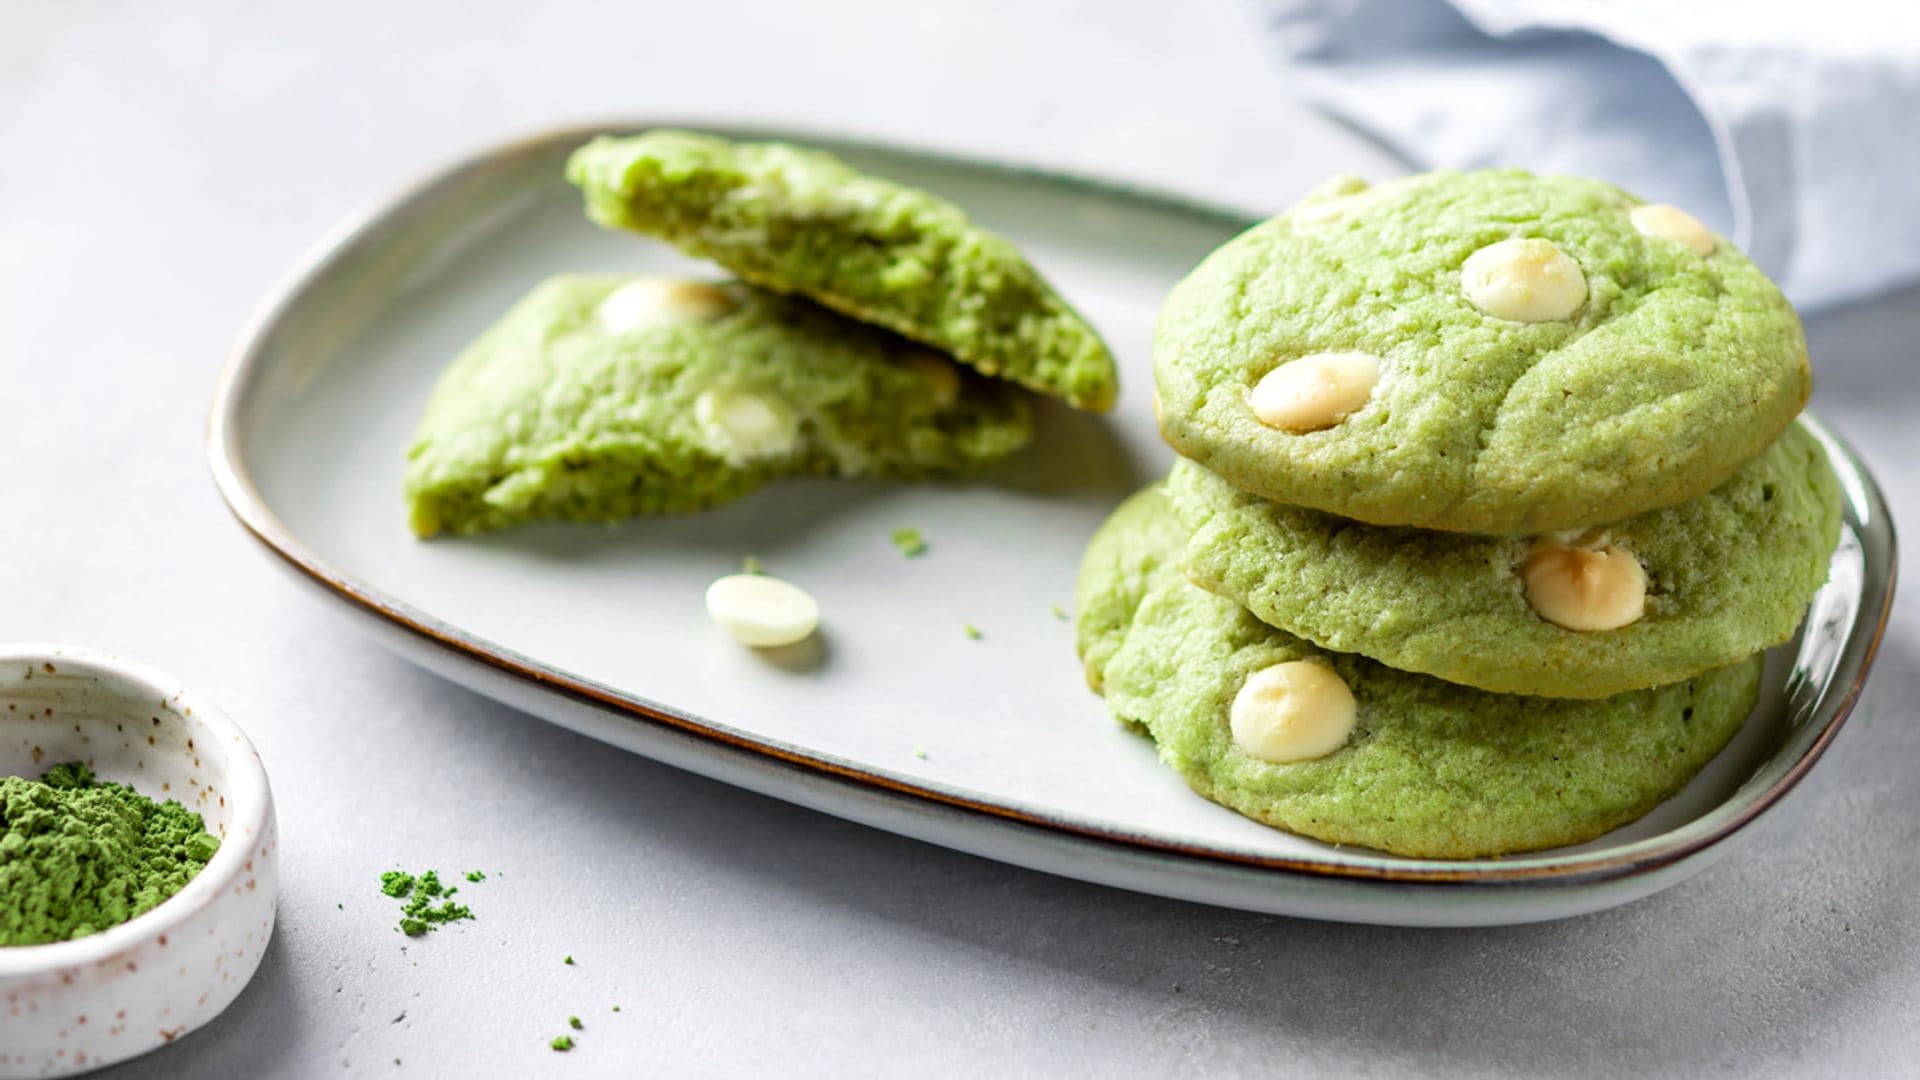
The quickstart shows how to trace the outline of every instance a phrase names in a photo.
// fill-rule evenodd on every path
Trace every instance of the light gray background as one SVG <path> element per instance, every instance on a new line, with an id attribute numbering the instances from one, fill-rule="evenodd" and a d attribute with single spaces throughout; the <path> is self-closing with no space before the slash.
<path id="1" fill-rule="evenodd" d="M 1237 5 L 574 3 L 289 4 L 3 0 L 0 20 L 0 638 L 94 645 L 157 664 L 224 705 L 260 745 L 280 801 L 286 872 L 279 933 L 255 984 L 219 1022 L 116 1075 L 402 1075 L 1355 1073 L 1364 1075 L 1899 1072 L 1913 1068 L 1920 969 L 1920 806 L 1907 708 L 1919 672 L 1910 603 L 1898 609 L 1875 678 L 1876 709 L 1851 723 L 1819 770 L 1721 866 L 1656 899 L 1577 921 L 1493 931 L 1433 932 L 1316 924 L 1161 901 L 1009 868 L 821 817 L 624 755 L 470 695 L 383 654 L 283 578 L 227 518 L 207 478 L 199 440 L 211 378 L 252 305 L 333 222 L 428 166 L 520 130 L 592 116 L 725 116 L 829 127 L 1145 180 L 1252 207 L 1276 207 L 1331 168 L 1384 167 L 1378 152 L 1303 112 L 1263 53 L 1249 9 Z M 1822 411 L 1866 451 L 1900 515 L 1920 505 L 1914 476 L 1919 291 L 1810 319 Z M 374 879 L 393 864 L 505 872 L 467 891 L 482 920 L 415 943 L 399 937 Z M 568 1058 L 543 1048 L 572 1012 L 588 1024 Z"/>

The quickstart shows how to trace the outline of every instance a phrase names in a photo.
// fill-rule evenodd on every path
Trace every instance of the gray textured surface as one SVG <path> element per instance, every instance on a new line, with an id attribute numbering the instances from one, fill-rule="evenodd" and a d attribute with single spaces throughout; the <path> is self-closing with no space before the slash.
<path id="1" fill-rule="evenodd" d="M 415 171 L 504 133 L 588 114 L 703 113 L 829 126 L 1142 178 L 1249 205 L 1276 204 L 1328 169 L 1379 159 L 1291 106 L 1239 7 L 1116 16 L 1104 5 L 853 5 L 780 14 L 743 5 L 421 5 L 348 19 L 319 5 L 15 3 L 0 41 L 0 448 L 10 512 L 0 522 L 0 638 L 93 644 L 159 665 L 220 702 L 260 744 L 282 805 L 286 881 L 279 934 L 254 987 L 214 1026 L 116 1075 L 610 1075 L 630 1073 L 1241 1073 L 1277 1067 L 1368 1075 L 1895 1072 L 1911 1067 L 1920 972 L 1920 797 L 1910 765 L 1920 748 L 1905 711 L 1920 675 L 1911 603 L 1899 607 L 1874 684 L 1878 710 L 1851 723 L 1820 770 L 1717 869 L 1651 901 L 1574 922 L 1472 933 L 1381 930 L 1259 917 L 1125 894 L 1003 867 L 837 822 L 628 757 L 469 695 L 384 655 L 283 579 L 226 519 L 205 476 L 198 439 L 212 372 L 253 303 L 322 229 Z M 1920 504 L 1912 462 L 1920 291 L 1811 320 L 1821 408 L 1876 462 L 1898 514 Z M 393 862 L 506 872 L 468 891 L 482 921 L 413 945 L 396 936 L 373 879 Z M 543 1049 L 573 1012 L 588 1023 L 571 1058 Z"/>

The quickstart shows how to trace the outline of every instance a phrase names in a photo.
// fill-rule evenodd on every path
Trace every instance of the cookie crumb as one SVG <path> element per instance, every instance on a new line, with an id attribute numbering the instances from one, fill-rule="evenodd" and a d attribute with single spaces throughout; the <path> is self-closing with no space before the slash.
<path id="1" fill-rule="evenodd" d="M 918 529 L 909 526 L 893 529 L 890 540 L 903 557 L 912 558 L 920 556 L 928 550 L 928 545 L 923 535 Z"/>

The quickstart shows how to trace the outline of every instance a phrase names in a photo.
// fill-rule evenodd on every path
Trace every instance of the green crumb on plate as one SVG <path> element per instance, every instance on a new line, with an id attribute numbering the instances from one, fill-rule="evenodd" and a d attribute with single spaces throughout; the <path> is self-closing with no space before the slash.
<path id="1" fill-rule="evenodd" d="M 563 1035 L 554 1038 L 550 1044 L 551 1049 L 558 1052 L 567 1052 L 574 1048 L 574 1041 L 571 1036 Z"/>
<path id="2" fill-rule="evenodd" d="M 915 747 L 912 753 L 915 758 L 925 761 L 928 757 L 927 751 L 922 747 Z"/>
<path id="3" fill-rule="evenodd" d="M 1051 613 L 1058 621 L 1069 621 L 1069 613 L 1057 604 L 1051 605 Z"/>
<path id="4" fill-rule="evenodd" d="M 891 531 L 891 542 L 904 557 L 913 558 L 925 553 L 929 546 L 922 533 L 917 528 L 903 527 Z"/>
<path id="5" fill-rule="evenodd" d="M 982 640 L 984 635 L 978 627 L 969 622 L 963 625 L 963 631 L 968 638 L 975 641 Z"/>
<path id="6" fill-rule="evenodd" d="M 760 559 L 752 555 L 743 557 L 742 564 L 742 573 L 749 574 L 763 574 L 763 565 Z"/>
<path id="7" fill-rule="evenodd" d="M 618 1004 L 613 1004 L 610 1011 L 616 1012 L 620 1012 L 622 1007 Z"/>
<path id="8" fill-rule="evenodd" d="M 486 879 L 486 873 L 476 870 L 467 872 L 464 876 L 466 881 L 470 883 L 477 883 Z"/>
<path id="9" fill-rule="evenodd" d="M 579 1016 L 569 1016 L 568 1021 L 569 1026 L 575 1030 L 583 1030 L 583 1024 Z"/>
<path id="10" fill-rule="evenodd" d="M 575 962 L 573 957 L 569 954 L 563 958 L 563 964 L 570 966 L 574 965 Z"/>

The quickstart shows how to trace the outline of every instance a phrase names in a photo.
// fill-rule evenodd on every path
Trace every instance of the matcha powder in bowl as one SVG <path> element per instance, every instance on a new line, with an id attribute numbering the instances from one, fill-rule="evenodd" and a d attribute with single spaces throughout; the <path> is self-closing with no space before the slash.
<path id="1" fill-rule="evenodd" d="M 0 1080 L 85 1073 L 174 1043 L 217 1016 L 240 995 L 262 961 L 274 928 L 279 856 L 272 795 L 260 757 L 243 732 L 214 705 L 158 671 L 92 650 L 43 645 L 0 645 Z"/>
<path id="2" fill-rule="evenodd" d="M 206 829 L 201 817 L 172 800 L 157 802 L 127 786 L 97 780 L 86 765 L 76 762 L 54 766 L 37 780 L 14 776 L 0 778 L 0 947 L 44 944 L 87 936 L 147 912 L 180 890 L 213 857 L 219 842 Z"/>

